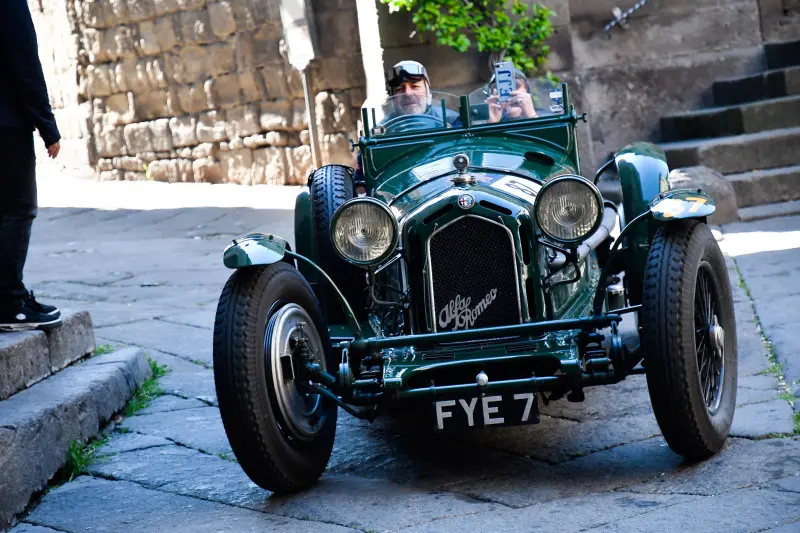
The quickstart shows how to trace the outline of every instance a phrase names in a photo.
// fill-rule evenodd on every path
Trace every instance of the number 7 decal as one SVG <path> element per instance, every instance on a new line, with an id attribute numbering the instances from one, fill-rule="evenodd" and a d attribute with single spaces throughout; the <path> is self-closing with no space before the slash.
<path id="1" fill-rule="evenodd" d="M 686 200 L 695 202 L 690 209 L 688 213 L 693 213 L 698 211 L 702 205 L 707 204 L 707 198 L 697 197 L 686 197 Z"/>

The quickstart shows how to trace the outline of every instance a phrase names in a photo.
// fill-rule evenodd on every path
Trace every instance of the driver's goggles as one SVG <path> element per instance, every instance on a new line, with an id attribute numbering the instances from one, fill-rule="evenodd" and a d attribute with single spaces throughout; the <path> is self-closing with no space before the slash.
<path id="1" fill-rule="evenodd" d="M 392 77 L 397 78 L 409 76 L 416 77 L 426 77 L 426 69 L 420 64 L 413 62 L 402 62 L 392 68 Z"/>

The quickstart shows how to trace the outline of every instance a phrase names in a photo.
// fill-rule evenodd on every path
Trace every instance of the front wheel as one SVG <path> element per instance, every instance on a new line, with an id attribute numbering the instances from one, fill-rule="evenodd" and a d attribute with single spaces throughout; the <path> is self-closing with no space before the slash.
<path id="1" fill-rule="evenodd" d="M 326 468 L 333 446 L 337 416 L 337 406 L 303 389 L 304 381 L 299 375 L 301 357 L 312 357 L 323 369 L 332 370 L 333 356 L 325 322 L 312 289 L 296 269 L 283 261 L 270 265 L 245 268 L 235 272 L 226 283 L 218 304 L 214 333 L 213 353 L 215 382 L 222 421 L 234 454 L 248 477 L 259 486 L 277 493 L 293 492 L 311 486 Z"/>
<path id="2" fill-rule="evenodd" d="M 736 402 L 737 376 L 737 344 L 732 295 L 724 258 L 708 226 L 697 221 L 678 221 L 664 225 L 657 231 L 649 251 L 643 286 L 643 306 L 640 313 L 642 345 L 645 351 L 645 364 L 648 386 L 654 413 L 665 440 L 675 452 L 692 460 L 705 459 L 721 449 L 730 430 Z"/>

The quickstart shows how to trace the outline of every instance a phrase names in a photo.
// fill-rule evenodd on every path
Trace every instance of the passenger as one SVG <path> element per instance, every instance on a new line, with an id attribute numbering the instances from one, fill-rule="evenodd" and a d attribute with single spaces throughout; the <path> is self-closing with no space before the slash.
<path id="1" fill-rule="evenodd" d="M 529 84 L 527 78 L 521 70 L 515 68 L 515 90 L 511 92 L 511 98 L 505 102 L 500 102 L 496 88 L 492 89 L 492 95 L 487 100 L 489 115 L 488 123 L 496 123 L 501 121 L 526 119 L 538 117 L 534 107 Z M 490 84 L 494 83 L 494 76 L 490 82 Z"/>

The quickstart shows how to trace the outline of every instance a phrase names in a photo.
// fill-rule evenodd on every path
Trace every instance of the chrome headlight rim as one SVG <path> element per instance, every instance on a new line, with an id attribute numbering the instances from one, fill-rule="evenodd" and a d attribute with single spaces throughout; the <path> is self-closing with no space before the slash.
<path id="1" fill-rule="evenodd" d="M 602 223 L 604 209 L 604 205 L 602 195 L 596 185 L 591 181 L 585 177 L 575 174 L 565 174 L 554 178 L 544 183 L 537 196 L 534 206 L 534 214 L 538 228 L 546 237 L 554 242 L 570 246 L 576 246 L 583 242 L 590 236 L 595 233 Z M 598 215 L 592 226 L 586 233 L 579 237 L 574 239 L 565 239 L 553 235 L 549 233 L 541 222 L 539 216 L 542 199 L 546 197 L 546 192 L 555 185 L 565 181 L 575 181 L 587 187 L 593 194 L 596 200 L 597 209 Z"/>
<path id="2" fill-rule="evenodd" d="M 337 209 L 332 218 L 329 230 L 332 245 L 337 254 L 345 261 L 351 264 L 362 267 L 368 267 L 378 265 L 392 255 L 397 248 L 399 243 L 399 230 L 398 221 L 389 207 L 384 203 L 374 198 L 366 197 L 361 197 L 348 200 Z M 342 252 L 337 244 L 335 236 L 335 229 L 339 220 L 344 212 L 353 206 L 367 203 L 380 209 L 387 215 L 392 227 L 392 241 L 384 253 L 374 259 L 367 261 L 360 261 L 348 256 Z"/>

